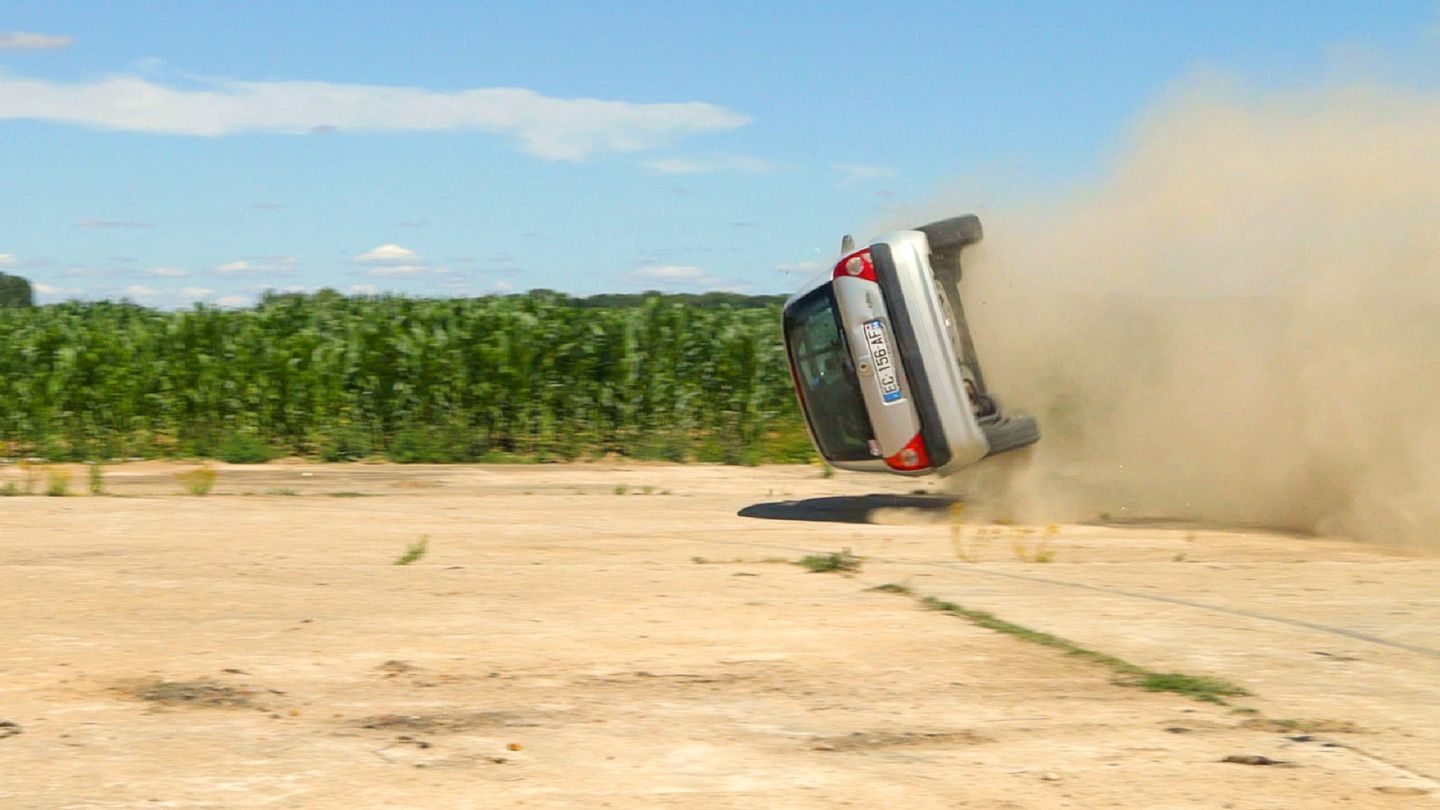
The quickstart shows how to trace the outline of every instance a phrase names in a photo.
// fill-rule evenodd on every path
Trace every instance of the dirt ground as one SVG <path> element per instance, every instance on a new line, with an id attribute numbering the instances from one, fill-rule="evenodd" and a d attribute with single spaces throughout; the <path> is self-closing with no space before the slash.
<path id="1" fill-rule="evenodd" d="M 24 808 L 213 807 L 739 807 L 1210 808 L 1437 807 L 1440 785 L 1440 561 L 1332 539 L 1172 525 L 958 526 L 943 501 L 910 493 L 936 485 L 802 468 L 588 464 L 557 466 L 220 465 L 211 496 L 188 496 L 173 476 L 188 466 L 147 462 L 107 468 L 107 497 L 0 497 L 0 806 Z M 932 595 L 1154 670 L 1225 678 L 1254 693 L 1218 705 L 1118 684 L 1107 667 L 917 604 Z M 793 561 L 846 548 L 865 559 L 856 574 L 811 573 Z M 84 468 L 73 467 L 71 490 L 85 490 Z M 14 466 L 0 468 L 0 483 L 22 480 Z M 913 595 L 873 589 L 903 584 Z"/>

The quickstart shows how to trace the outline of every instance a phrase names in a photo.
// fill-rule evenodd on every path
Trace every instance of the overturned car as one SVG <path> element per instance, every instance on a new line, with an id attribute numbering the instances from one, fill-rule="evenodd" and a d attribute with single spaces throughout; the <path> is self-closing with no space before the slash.
<path id="1" fill-rule="evenodd" d="M 838 262 L 791 297 L 784 307 L 783 326 L 789 364 L 810 435 L 821 457 L 838 468 L 912 475 L 949 474 L 989 456 L 1034 444 L 1040 436 L 1036 421 L 1026 414 L 1007 412 L 987 389 L 960 296 L 961 250 L 983 237 L 979 218 L 969 215 L 882 235 L 858 250 L 847 235 Z"/>

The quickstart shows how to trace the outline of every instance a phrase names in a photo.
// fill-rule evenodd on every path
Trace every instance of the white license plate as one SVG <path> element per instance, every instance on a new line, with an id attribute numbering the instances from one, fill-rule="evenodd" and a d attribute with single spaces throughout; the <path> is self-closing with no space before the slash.
<path id="1" fill-rule="evenodd" d="M 899 383 L 894 360 L 883 323 L 877 319 L 865 323 L 863 327 L 867 345 L 883 401 L 887 403 L 900 401 L 903 397 Z"/>

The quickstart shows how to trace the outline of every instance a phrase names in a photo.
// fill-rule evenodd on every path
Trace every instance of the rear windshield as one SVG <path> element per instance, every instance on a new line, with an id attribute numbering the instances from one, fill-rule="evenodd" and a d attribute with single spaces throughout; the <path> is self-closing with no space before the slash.
<path id="1" fill-rule="evenodd" d="M 855 370 L 841 328 L 831 286 L 827 284 L 799 301 L 785 312 L 784 327 L 787 346 L 798 381 L 807 418 L 824 456 L 833 460 L 850 461 L 874 458 L 869 445 L 874 435 L 863 401 Z"/>

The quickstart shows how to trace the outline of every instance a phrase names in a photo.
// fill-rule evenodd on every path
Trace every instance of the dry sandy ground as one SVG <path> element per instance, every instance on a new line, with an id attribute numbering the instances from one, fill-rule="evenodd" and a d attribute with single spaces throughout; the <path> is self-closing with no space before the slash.
<path id="1" fill-rule="evenodd" d="M 590 464 L 546 467 L 222 466 L 214 495 L 182 495 L 171 465 L 144 463 L 110 468 L 110 497 L 0 497 L 0 806 L 27 808 L 194 807 L 1235 807 L 1437 807 L 1440 796 L 1440 561 L 1327 539 L 1157 526 L 952 527 L 935 503 L 892 498 L 922 485 L 899 479 L 819 475 L 814 469 Z M 887 582 L 985 611 L 1155 670 L 1225 677 L 1254 692 L 1221 706 L 1115 684 L 1110 669 L 918 605 L 913 597 L 870 589 Z M 811 573 L 787 561 L 847 547 L 867 559 L 855 576 Z M 423 536 L 429 551 L 408 567 L 392 563 Z M 1269 758 L 1274 766 L 1223 762 L 1230 755 Z M 1033 560 L 1045 535 L 1054 561 Z"/>

